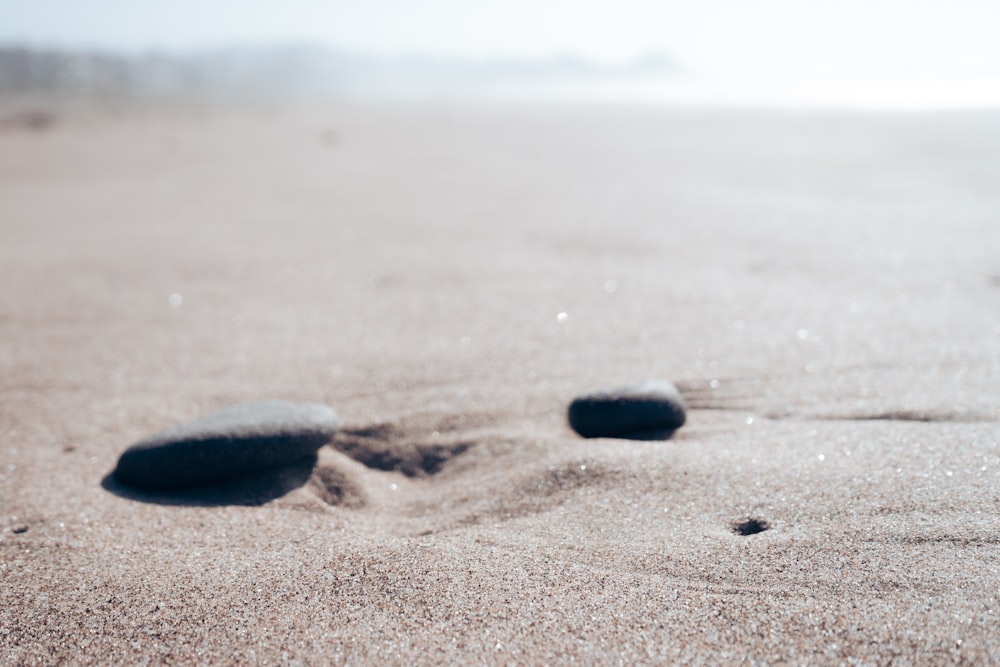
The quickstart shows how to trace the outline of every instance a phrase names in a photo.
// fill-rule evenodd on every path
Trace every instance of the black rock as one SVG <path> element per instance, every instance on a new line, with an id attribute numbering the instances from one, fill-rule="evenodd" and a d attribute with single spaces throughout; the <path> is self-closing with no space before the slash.
<path id="1" fill-rule="evenodd" d="M 231 481 L 255 473 L 283 466 L 289 463 L 315 455 L 318 449 L 330 440 L 340 426 L 340 421 L 332 409 L 318 404 L 299 404 L 280 401 L 268 401 L 242 404 L 172 428 L 144 439 L 127 449 L 119 459 L 114 475 L 122 483 L 143 489 L 166 490 Z"/>
<path id="2" fill-rule="evenodd" d="M 650 380 L 644 383 L 607 392 L 601 392 L 578 397 L 570 404 L 568 417 L 570 425 L 579 435 L 587 438 L 610 437 L 639 439 L 668 437 L 671 433 L 685 423 L 686 416 L 682 398 L 678 390 L 672 383 L 662 380 Z"/>

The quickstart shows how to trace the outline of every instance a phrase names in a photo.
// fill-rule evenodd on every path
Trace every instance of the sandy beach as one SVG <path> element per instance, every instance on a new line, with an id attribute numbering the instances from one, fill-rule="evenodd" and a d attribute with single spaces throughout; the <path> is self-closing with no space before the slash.
<path id="1" fill-rule="evenodd" d="M 186 107 L 56 111 L 50 123 L 0 122 L 0 664 L 22 664 L 1000 664 L 1000 112 L 876 113 L 707 110 L 646 107 L 348 106 L 238 109 Z M 124 449 L 155 431 L 244 402 L 271 398 L 332 406 L 345 426 L 315 461 L 222 487 L 165 494 L 136 493 L 108 477 Z M 651 378 L 670 379 L 685 397 L 688 422 L 668 440 L 582 439 L 567 426 L 566 410 L 575 396 Z M 766 531 L 740 535 L 748 519 Z"/>

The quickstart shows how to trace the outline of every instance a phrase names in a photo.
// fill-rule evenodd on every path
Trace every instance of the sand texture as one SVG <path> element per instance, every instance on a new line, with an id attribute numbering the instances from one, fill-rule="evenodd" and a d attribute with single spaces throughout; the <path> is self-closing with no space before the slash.
<path id="1" fill-rule="evenodd" d="M 57 114 L 45 128 L 0 123 L 0 664 L 163 664 L 1000 664 L 1000 113 L 866 115 L 645 109 L 345 107 L 301 109 L 175 109 Z M 330 405 L 344 426 L 314 460 L 219 487 L 155 495 L 123 488 L 107 478 L 126 447 L 170 426 L 247 401 L 275 399 Z M 573 397 L 651 379 L 670 379 L 683 392 L 688 422 L 668 440 L 581 439 L 567 426 L 566 410 Z"/>

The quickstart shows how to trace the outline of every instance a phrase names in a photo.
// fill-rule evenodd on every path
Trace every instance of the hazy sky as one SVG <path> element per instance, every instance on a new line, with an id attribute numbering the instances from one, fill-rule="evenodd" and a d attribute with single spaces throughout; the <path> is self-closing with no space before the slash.
<path id="1" fill-rule="evenodd" d="M 304 41 L 372 52 L 531 57 L 570 53 L 601 61 L 620 62 L 651 51 L 671 54 L 694 72 L 758 73 L 764 71 L 785 75 L 967 78 L 1000 75 L 1000 0 L 659 0 L 267 0 L 0 0 L 0 41 L 44 46 L 61 45 L 133 50 L 202 48 L 228 44 L 261 44 Z"/>

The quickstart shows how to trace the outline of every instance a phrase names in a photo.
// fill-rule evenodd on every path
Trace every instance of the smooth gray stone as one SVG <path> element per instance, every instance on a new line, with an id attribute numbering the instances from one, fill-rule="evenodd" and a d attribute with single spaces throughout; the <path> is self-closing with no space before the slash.
<path id="1" fill-rule="evenodd" d="M 331 408 L 317 404 L 300 404 L 281 401 L 265 401 L 242 404 L 196 420 L 176 426 L 144 439 L 127 449 L 120 457 L 114 475 L 122 483 L 142 489 L 163 490 L 205 485 L 230 481 L 255 473 L 276 468 L 316 454 L 317 450 L 330 440 L 340 426 L 340 420 Z"/>
<path id="2" fill-rule="evenodd" d="M 665 438 L 685 423 L 686 415 L 682 397 L 674 384 L 664 380 L 650 380 L 643 383 L 615 390 L 590 394 L 578 397 L 570 404 L 568 416 L 570 425 L 579 435 L 587 438 L 610 437 L 643 439 L 648 438 Z"/>

